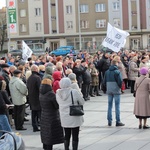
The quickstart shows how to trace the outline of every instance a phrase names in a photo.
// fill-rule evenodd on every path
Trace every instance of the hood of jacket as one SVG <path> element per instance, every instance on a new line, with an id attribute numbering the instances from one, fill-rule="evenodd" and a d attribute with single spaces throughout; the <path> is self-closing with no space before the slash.
<path id="1" fill-rule="evenodd" d="M 111 65 L 109 68 L 110 71 L 118 70 L 118 67 L 115 65 Z"/>
<path id="2" fill-rule="evenodd" d="M 50 85 L 45 84 L 41 84 L 40 89 L 40 93 L 43 95 L 47 93 L 48 92 L 52 91 L 52 86 Z"/>
<path id="3" fill-rule="evenodd" d="M 48 74 L 52 75 L 53 73 L 53 66 L 47 66 L 45 69 L 45 73 Z"/>
<path id="4" fill-rule="evenodd" d="M 57 71 L 53 72 L 52 76 L 54 80 L 61 80 L 62 76 L 62 73 L 60 71 Z"/>
<path id="5" fill-rule="evenodd" d="M 71 94 L 71 92 L 72 88 L 70 87 L 63 89 L 58 89 L 57 92 L 56 92 L 62 101 L 66 101 Z"/>

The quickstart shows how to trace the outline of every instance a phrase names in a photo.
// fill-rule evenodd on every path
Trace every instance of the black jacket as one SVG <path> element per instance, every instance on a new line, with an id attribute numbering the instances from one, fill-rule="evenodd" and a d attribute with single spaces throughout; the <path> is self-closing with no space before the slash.
<path id="1" fill-rule="evenodd" d="M 91 74 L 87 68 L 86 70 L 82 75 L 83 80 L 83 84 L 90 84 L 91 82 Z"/>
<path id="2" fill-rule="evenodd" d="M 100 72 L 104 72 L 108 70 L 110 66 L 110 60 L 103 55 L 102 59 L 97 63 L 97 68 L 99 71 Z"/>
<path id="3" fill-rule="evenodd" d="M 39 90 L 41 82 L 41 79 L 38 73 L 33 71 L 31 76 L 28 78 L 27 82 L 28 94 L 29 102 L 31 110 L 41 110 L 39 99 Z"/>
<path id="4" fill-rule="evenodd" d="M 55 94 L 52 90 L 52 87 L 49 85 L 42 84 L 40 88 L 40 97 L 41 111 L 41 137 L 42 143 L 48 145 L 52 145 L 62 143 L 64 142 L 63 131 L 62 127 L 61 126 L 59 112 L 58 110 L 59 106 L 56 100 L 56 98 Z"/>
<path id="5" fill-rule="evenodd" d="M 1 93 L 1 90 L 0 93 L 0 115 L 2 115 L 6 114 L 6 105 L 4 101 L 3 97 Z"/>
<path id="6" fill-rule="evenodd" d="M 83 79 L 82 75 L 87 69 L 87 68 L 80 65 L 80 67 L 74 67 L 73 69 L 73 73 L 77 74 L 76 75 L 76 78 L 78 82 L 78 83 L 82 83 Z"/>

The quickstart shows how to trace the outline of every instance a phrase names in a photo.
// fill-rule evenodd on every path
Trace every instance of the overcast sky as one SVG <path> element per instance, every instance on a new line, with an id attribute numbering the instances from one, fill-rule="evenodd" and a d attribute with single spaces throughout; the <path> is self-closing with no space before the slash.
<path id="1" fill-rule="evenodd" d="M 5 6 L 6 6 L 6 0 L 0 0 L 0 9 Z"/>

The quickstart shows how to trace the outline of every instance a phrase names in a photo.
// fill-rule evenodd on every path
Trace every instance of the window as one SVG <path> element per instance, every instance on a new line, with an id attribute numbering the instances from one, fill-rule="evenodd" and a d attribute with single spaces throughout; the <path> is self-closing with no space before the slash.
<path id="1" fill-rule="evenodd" d="M 96 4 L 95 7 L 95 11 L 98 12 L 105 12 L 106 11 L 106 7 L 105 4 Z"/>
<path id="2" fill-rule="evenodd" d="M 83 13 L 88 13 L 89 12 L 88 7 L 88 5 L 80 5 L 80 12 Z"/>
<path id="3" fill-rule="evenodd" d="M 148 8 L 150 8 L 150 0 L 148 0 Z"/>
<path id="4" fill-rule="evenodd" d="M 150 16 L 149 16 L 148 20 L 149 19 L 148 21 L 149 23 L 149 27 L 150 25 Z"/>
<path id="5" fill-rule="evenodd" d="M 120 27 L 120 19 L 113 19 L 114 23 L 115 28 L 116 27 Z"/>
<path id="6" fill-rule="evenodd" d="M 20 17 L 26 17 L 26 10 L 25 9 L 21 9 L 20 12 Z"/>
<path id="7" fill-rule="evenodd" d="M 39 8 L 35 8 L 35 16 L 40 16 L 41 14 L 41 9 Z"/>
<path id="8" fill-rule="evenodd" d="M 55 3 L 51 3 L 51 6 L 55 6 Z"/>
<path id="9" fill-rule="evenodd" d="M 66 22 L 67 24 L 67 29 L 73 29 L 73 21 L 68 21 Z"/>
<path id="10" fill-rule="evenodd" d="M 52 30 L 52 33 L 57 33 L 57 30 Z"/>
<path id="11" fill-rule="evenodd" d="M 96 28 L 105 28 L 106 26 L 106 20 L 102 19 L 104 20 L 96 20 Z"/>
<path id="12" fill-rule="evenodd" d="M 89 21 L 87 21 L 81 20 L 80 24 L 82 29 L 90 28 L 89 27 Z"/>
<path id="13" fill-rule="evenodd" d="M 120 7 L 120 6 L 119 2 L 113 2 L 113 9 L 114 11 L 118 11 Z"/>
<path id="14" fill-rule="evenodd" d="M 20 0 L 20 2 L 24 2 L 26 0 Z"/>
<path id="15" fill-rule="evenodd" d="M 27 30 L 27 28 L 25 24 L 20 24 L 20 31 L 22 32 L 26 32 Z"/>
<path id="16" fill-rule="evenodd" d="M 66 6 L 66 13 L 68 14 L 72 14 L 72 6 L 70 5 L 68 6 Z"/>
<path id="17" fill-rule="evenodd" d="M 40 30 L 41 32 L 41 23 L 35 23 L 35 30 L 39 32 Z"/>
<path id="18" fill-rule="evenodd" d="M 56 16 L 51 16 L 51 20 L 56 20 Z"/>

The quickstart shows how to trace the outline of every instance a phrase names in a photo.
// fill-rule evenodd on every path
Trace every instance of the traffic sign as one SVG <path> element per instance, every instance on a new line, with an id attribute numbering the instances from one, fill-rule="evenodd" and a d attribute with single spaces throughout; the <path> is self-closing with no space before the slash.
<path id="1" fill-rule="evenodd" d="M 16 23 L 16 9 L 10 9 L 8 10 L 9 22 L 11 24 Z"/>

